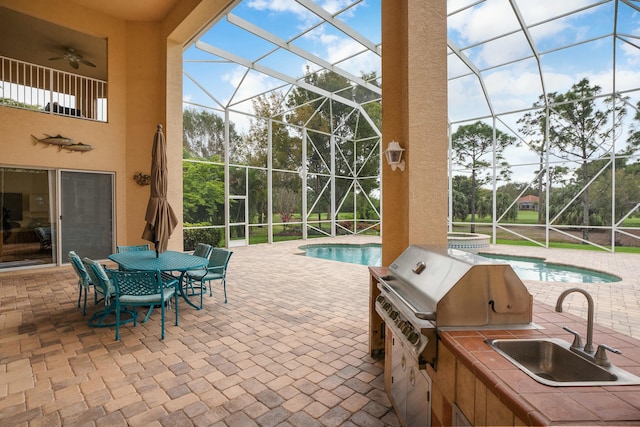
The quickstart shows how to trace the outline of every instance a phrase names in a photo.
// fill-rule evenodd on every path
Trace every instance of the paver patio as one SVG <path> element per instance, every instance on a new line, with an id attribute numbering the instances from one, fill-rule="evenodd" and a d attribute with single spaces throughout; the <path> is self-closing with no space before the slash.
<path id="1" fill-rule="evenodd" d="M 214 298 L 205 297 L 203 311 L 180 304 L 180 325 L 176 327 L 167 315 L 166 340 L 160 341 L 159 313 L 154 313 L 148 323 L 121 328 L 121 342 L 115 342 L 113 328 L 91 329 L 85 321 L 95 309 L 92 303 L 85 318 L 77 307 L 77 280 L 70 266 L 0 274 L 0 425 L 7 426 L 120 426 L 252 426 L 321 426 L 395 426 L 400 425 L 383 390 L 383 363 L 368 356 L 368 267 L 299 256 L 297 247 L 313 240 L 234 248 L 228 275 L 228 304 L 223 304 L 220 288 L 214 288 Z M 624 276 L 622 283 L 606 285 L 583 285 L 596 297 L 596 322 L 640 339 L 640 256 L 624 254 L 545 252 L 546 257 L 609 271 Z M 525 282 L 536 299 L 552 305 L 562 289 L 576 285 Z M 565 309 L 586 318 L 586 305 L 579 298 L 567 299 Z M 368 242 L 380 239 L 365 237 L 336 239 L 330 242 Z M 492 247 L 490 251 L 508 253 L 510 247 Z"/>

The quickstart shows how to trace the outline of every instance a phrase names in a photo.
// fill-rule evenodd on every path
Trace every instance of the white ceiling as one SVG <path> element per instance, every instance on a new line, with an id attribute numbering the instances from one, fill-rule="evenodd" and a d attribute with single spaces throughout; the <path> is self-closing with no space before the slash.
<path id="1" fill-rule="evenodd" d="M 8 9 L 0 7 L 0 41 L 0 55 L 97 79 L 107 80 L 107 40 L 98 38 Z M 162 20 L 180 0 L 69 0 L 78 5 L 122 20 L 152 22 Z M 63 56 L 67 48 L 72 48 L 86 60 L 96 65 L 95 68 L 81 64 L 78 69 L 72 68 L 66 60 L 50 60 L 50 58 Z"/>
<path id="2" fill-rule="evenodd" d="M 83 0 L 69 0 L 74 3 L 92 10 L 120 19 L 130 21 L 145 21 L 152 22 L 159 21 L 164 18 L 167 14 L 180 0 Z"/>

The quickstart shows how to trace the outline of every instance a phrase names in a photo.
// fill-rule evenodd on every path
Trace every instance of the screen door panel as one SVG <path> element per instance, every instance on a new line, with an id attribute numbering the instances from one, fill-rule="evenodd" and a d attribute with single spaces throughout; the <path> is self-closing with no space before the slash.
<path id="1" fill-rule="evenodd" d="M 61 176 L 61 207 L 60 211 L 61 241 L 61 255 L 64 259 L 70 250 L 76 251 L 79 256 L 95 259 L 106 259 L 113 251 L 113 208 L 114 204 L 113 195 L 113 174 L 62 171 Z"/>

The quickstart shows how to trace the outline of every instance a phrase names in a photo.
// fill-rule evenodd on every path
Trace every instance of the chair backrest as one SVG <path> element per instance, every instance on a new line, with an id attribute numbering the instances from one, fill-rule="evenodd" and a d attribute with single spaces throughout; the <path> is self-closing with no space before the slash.
<path id="1" fill-rule="evenodd" d="M 209 261 L 209 265 L 208 270 L 214 272 L 222 274 L 226 274 L 226 270 L 231 256 L 233 252 L 223 248 L 213 248 Z"/>
<path id="2" fill-rule="evenodd" d="M 38 238 L 42 241 L 50 241 L 51 239 L 51 228 L 47 227 L 35 227 L 35 232 Z"/>
<path id="3" fill-rule="evenodd" d="M 151 249 L 150 244 L 143 244 L 139 245 L 131 245 L 127 246 L 125 245 L 121 246 L 117 246 L 117 253 L 127 252 L 138 251 L 150 251 Z"/>
<path id="4" fill-rule="evenodd" d="M 89 286 L 93 284 L 93 282 L 85 266 L 82 262 L 81 258 L 79 257 L 75 251 L 69 251 L 68 256 L 69 261 L 73 267 L 76 273 L 84 286 Z"/>
<path id="5" fill-rule="evenodd" d="M 108 298 L 111 294 L 113 290 L 110 279 L 103 267 L 100 263 L 86 257 L 82 260 L 84 264 L 94 286 L 99 287 L 101 291 L 99 292 L 103 295 Z"/>
<path id="6" fill-rule="evenodd" d="M 139 296 L 160 294 L 163 287 L 160 271 L 112 271 L 111 275 L 117 296 L 125 295 L 132 296 Z"/>
<path id="7" fill-rule="evenodd" d="M 209 259 L 210 256 L 213 249 L 212 245 L 201 243 L 197 243 L 194 251 L 193 254 L 194 255 Z"/>

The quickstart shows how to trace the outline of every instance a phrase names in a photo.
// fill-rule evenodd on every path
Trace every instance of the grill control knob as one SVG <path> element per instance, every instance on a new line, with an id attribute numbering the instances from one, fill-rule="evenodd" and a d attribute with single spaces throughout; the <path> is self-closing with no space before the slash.
<path id="1" fill-rule="evenodd" d="M 381 303 L 381 304 L 385 302 L 386 298 L 385 299 L 384 295 L 380 294 L 376 299 L 377 302 Z"/>
<path id="2" fill-rule="evenodd" d="M 403 335 L 408 336 L 408 335 L 412 330 L 412 326 L 409 324 L 407 322 L 402 330 Z"/>
<path id="3" fill-rule="evenodd" d="M 405 328 L 406 324 L 407 323 L 403 320 L 400 320 L 397 325 L 398 327 L 401 331 Z"/>
<path id="4" fill-rule="evenodd" d="M 413 331 L 412 331 L 408 334 L 407 338 L 410 343 L 414 345 L 416 345 L 419 341 L 419 335 L 417 332 Z"/>
<path id="5" fill-rule="evenodd" d="M 388 311 L 391 307 L 391 303 L 390 303 L 387 301 L 386 301 L 382 304 L 382 308 L 386 311 Z"/>
<path id="6" fill-rule="evenodd" d="M 392 310 L 390 314 L 390 318 L 393 320 L 397 319 L 399 315 L 398 311 Z"/>

